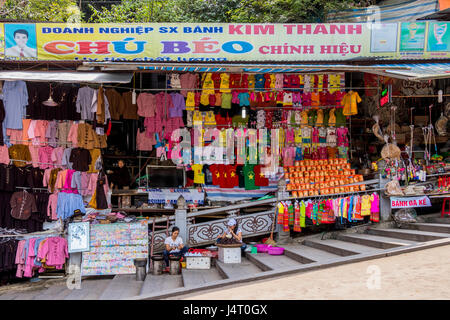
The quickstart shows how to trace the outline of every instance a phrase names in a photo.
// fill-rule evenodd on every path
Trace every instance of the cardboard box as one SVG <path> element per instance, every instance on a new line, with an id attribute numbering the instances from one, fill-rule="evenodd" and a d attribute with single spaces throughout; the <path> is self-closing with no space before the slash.
<path id="1" fill-rule="evenodd" d="M 410 131 L 410 127 L 408 126 L 401 126 L 401 133 L 409 133 Z"/>
<path id="2" fill-rule="evenodd" d="M 428 121 L 429 117 L 427 116 L 414 116 L 414 125 L 417 126 L 426 126 L 428 124 L 429 120 Z"/>

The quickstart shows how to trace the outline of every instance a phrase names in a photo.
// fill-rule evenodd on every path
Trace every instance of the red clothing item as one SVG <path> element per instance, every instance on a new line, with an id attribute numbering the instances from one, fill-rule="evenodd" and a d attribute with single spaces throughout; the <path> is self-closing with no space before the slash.
<path id="1" fill-rule="evenodd" d="M 271 87 L 270 88 L 271 83 L 271 79 L 270 74 L 264 74 L 265 81 L 264 86 L 265 89 L 270 89 Z"/>
<path id="2" fill-rule="evenodd" d="M 266 176 L 262 173 L 262 169 L 263 165 L 255 165 L 254 169 L 255 175 L 255 185 L 258 186 L 268 186 L 269 184 L 269 179 L 265 177 Z"/>
<path id="3" fill-rule="evenodd" d="M 219 93 L 220 86 L 221 80 L 220 74 L 218 73 L 213 73 L 211 77 L 214 84 L 215 92 L 218 93 Z"/>
<path id="4" fill-rule="evenodd" d="M 209 168 L 212 174 L 212 181 L 213 185 L 220 186 L 221 182 L 221 170 L 220 166 L 222 165 L 213 164 L 215 165 L 210 165 Z"/>
<path id="5" fill-rule="evenodd" d="M 243 74 L 245 75 L 242 75 L 240 86 L 242 88 L 241 92 L 248 92 L 248 74 Z"/>
<path id="6" fill-rule="evenodd" d="M 230 76 L 229 83 L 229 87 L 232 88 L 241 88 L 241 75 L 239 74 L 231 74 Z M 239 89 L 238 91 L 240 91 Z"/>
<path id="7" fill-rule="evenodd" d="M 228 179 L 227 179 L 228 181 L 227 186 L 228 184 L 228 188 L 232 188 L 240 186 L 239 185 L 239 178 L 236 171 L 236 165 L 227 165 L 226 168 L 227 175 Z"/>
<path id="8" fill-rule="evenodd" d="M 289 87 L 292 88 L 299 88 L 300 86 L 300 79 L 298 75 L 290 75 L 289 82 Z"/>
<path id="9" fill-rule="evenodd" d="M 201 97 L 201 93 L 202 92 L 198 91 L 196 93 L 195 91 L 195 95 L 194 99 L 195 101 L 195 105 L 197 108 L 200 104 Z"/>
<path id="10" fill-rule="evenodd" d="M 219 186 L 222 188 L 230 188 L 230 185 L 228 177 L 228 173 L 226 169 L 227 166 L 225 165 L 218 165 L 220 170 L 221 174 L 219 178 Z"/>

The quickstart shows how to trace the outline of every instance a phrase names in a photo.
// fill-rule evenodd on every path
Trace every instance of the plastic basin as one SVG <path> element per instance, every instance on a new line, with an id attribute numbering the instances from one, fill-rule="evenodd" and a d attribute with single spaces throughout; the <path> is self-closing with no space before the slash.
<path id="1" fill-rule="evenodd" d="M 268 252 L 268 249 L 269 245 L 265 244 L 257 244 L 256 246 L 258 254 L 259 253 L 264 253 Z"/>
<path id="2" fill-rule="evenodd" d="M 269 247 L 268 250 L 268 254 L 273 255 L 282 255 L 284 252 L 284 248 L 280 247 Z"/>

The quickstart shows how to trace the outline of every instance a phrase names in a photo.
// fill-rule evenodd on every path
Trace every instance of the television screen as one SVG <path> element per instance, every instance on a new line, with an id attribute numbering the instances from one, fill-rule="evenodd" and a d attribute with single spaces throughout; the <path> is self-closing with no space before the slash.
<path id="1" fill-rule="evenodd" d="M 151 188 L 180 188 L 184 187 L 184 169 L 180 168 L 172 167 L 160 167 L 156 166 L 154 167 L 152 166 L 147 168 L 148 176 L 148 186 Z"/>

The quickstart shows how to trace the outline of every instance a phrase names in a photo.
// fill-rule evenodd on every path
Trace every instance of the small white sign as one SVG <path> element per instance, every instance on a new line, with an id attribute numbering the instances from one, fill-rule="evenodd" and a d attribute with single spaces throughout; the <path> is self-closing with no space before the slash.
<path id="1" fill-rule="evenodd" d="M 406 208 L 427 207 L 431 207 L 431 203 L 430 199 L 426 196 L 422 196 L 418 197 L 391 197 L 391 209 Z"/>
<path id="2" fill-rule="evenodd" d="M 68 229 L 68 249 L 69 253 L 82 252 L 90 251 L 90 226 L 89 222 L 82 222 L 80 223 L 70 223 Z"/>

